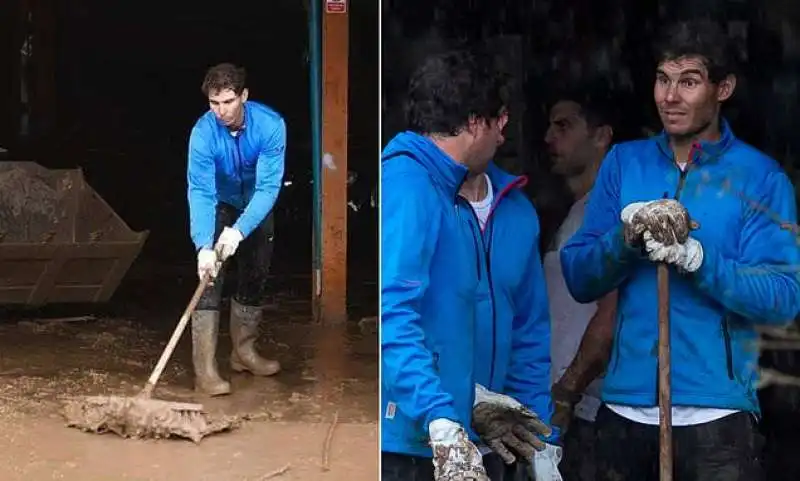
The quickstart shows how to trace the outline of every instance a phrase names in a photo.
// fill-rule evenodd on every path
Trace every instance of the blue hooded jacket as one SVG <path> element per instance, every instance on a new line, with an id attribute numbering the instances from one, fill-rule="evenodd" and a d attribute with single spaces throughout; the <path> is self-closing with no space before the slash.
<path id="1" fill-rule="evenodd" d="M 619 297 L 615 341 L 602 393 L 604 402 L 638 406 L 657 405 L 657 301 L 656 266 L 623 242 L 620 209 L 633 202 L 675 197 L 686 207 L 698 228 L 690 233 L 702 244 L 704 255 L 701 267 L 693 274 L 682 274 L 670 267 L 670 300 L 672 371 L 672 398 L 675 405 L 734 409 L 759 413 L 756 391 L 758 356 L 754 324 L 789 324 L 800 313 L 800 279 L 798 273 L 800 250 L 794 228 L 796 221 L 796 202 L 792 183 L 774 160 L 736 138 L 725 121 L 719 141 L 694 144 L 688 169 L 683 173 L 676 165 L 666 135 L 616 145 L 605 158 L 588 201 L 584 224 L 562 250 L 561 259 L 568 288 L 578 302 L 590 302 L 619 287 Z"/>
<path id="2" fill-rule="evenodd" d="M 483 235 L 471 205 L 457 194 L 467 174 L 467 168 L 457 164 L 425 137 L 407 132 L 396 136 L 385 149 L 382 169 L 381 358 L 381 446 L 383 451 L 419 456 L 432 457 L 427 431 L 429 422 L 438 418 L 450 419 L 470 430 L 475 383 L 483 381 L 487 387 L 499 386 L 549 419 L 549 322 L 545 291 L 528 296 L 531 285 L 518 285 L 522 277 L 542 269 L 534 241 L 531 255 L 519 251 L 512 265 L 491 277 L 501 281 L 494 296 L 506 296 L 493 315 L 488 273 L 491 268 L 484 244 L 490 237 Z M 490 174 L 506 192 L 497 197 L 506 199 L 493 215 L 533 215 L 519 236 L 535 238 L 538 228 L 534 210 L 521 193 L 512 189 L 520 183 L 494 167 Z M 504 222 L 498 230 L 503 247 L 512 234 L 510 226 Z M 507 311 L 513 302 L 519 302 L 521 315 L 515 318 Z M 512 346 L 532 348 L 513 357 L 506 350 Z M 518 325 L 519 340 L 511 341 L 511 324 Z M 531 368 L 527 363 L 540 361 L 547 364 Z M 526 311 L 526 307 L 535 304 L 538 312 Z"/>
<path id="3" fill-rule="evenodd" d="M 247 101 L 244 105 L 244 124 L 242 130 L 235 136 L 220 122 L 210 110 L 198 119 L 190 135 L 187 174 L 191 238 L 197 250 L 213 247 L 216 221 L 216 207 L 218 203 L 226 203 L 242 211 L 233 228 L 239 230 L 245 238 L 251 234 L 273 209 L 281 187 L 284 173 L 284 157 L 286 145 L 286 128 L 283 118 L 273 110 L 257 102 Z"/>

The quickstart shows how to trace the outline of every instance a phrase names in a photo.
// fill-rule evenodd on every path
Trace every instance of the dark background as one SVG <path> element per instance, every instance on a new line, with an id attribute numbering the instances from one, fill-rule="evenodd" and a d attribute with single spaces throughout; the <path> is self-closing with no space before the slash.
<path id="1" fill-rule="evenodd" d="M 529 192 L 537 208 L 547 237 L 563 219 L 571 202 L 559 178 L 551 174 L 544 144 L 549 96 L 558 88 L 573 87 L 610 91 L 616 100 L 621 123 L 616 127 L 617 141 L 643 136 L 645 130 L 660 131 L 652 100 L 655 65 L 652 48 L 655 33 L 669 21 L 707 15 L 723 23 L 736 41 L 745 64 L 734 99 L 724 111 L 736 135 L 779 160 L 797 185 L 800 138 L 796 133 L 800 71 L 800 2 L 788 0 L 511 0 L 449 2 L 444 0 L 383 0 L 383 116 L 382 143 L 388 142 L 403 126 L 401 106 L 410 71 L 427 56 L 459 42 L 479 43 L 495 51 L 505 70 L 513 76 L 515 94 L 510 106 L 510 121 L 506 131 L 507 141 L 495 160 L 511 172 L 529 175 Z M 765 413 L 763 428 L 769 439 L 766 454 L 769 481 L 800 480 L 800 465 L 796 454 L 800 444 L 800 391 L 795 387 L 766 388 L 760 392 Z M 761 364 L 800 376 L 800 365 L 796 351 L 765 351 Z"/>
<path id="2" fill-rule="evenodd" d="M 250 98 L 273 107 L 285 117 L 288 130 L 286 177 L 293 184 L 284 188 L 276 207 L 277 222 L 275 272 L 311 273 L 311 149 L 307 1 L 272 0 L 225 3 L 205 1 L 32 1 L 32 23 L 27 27 L 17 20 L 28 1 L 4 0 L 0 4 L 0 134 L 0 145 L 10 151 L 7 160 L 34 160 L 50 168 L 82 167 L 89 183 L 133 229 L 152 231 L 137 265 L 154 262 L 161 268 L 183 264 L 193 269 L 194 255 L 188 234 L 185 176 L 187 137 L 196 119 L 209 108 L 200 88 L 206 68 L 225 60 L 247 67 Z M 363 201 L 377 177 L 378 45 L 378 4 L 367 0 L 350 1 L 350 39 L 349 166 L 360 178 L 354 189 Z M 28 33 L 37 38 L 39 49 L 33 52 L 30 73 L 36 79 L 36 68 L 47 68 L 48 59 L 54 59 L 52 82 L 40 85 L 33 81 L 31 126 L 28 135 L 20 135 L 17 71 L 19 52 Z M 373 280 L 377 274 L 377 229 L 375 209 L 351 214 L 350 264 L 354 270 Z"/>

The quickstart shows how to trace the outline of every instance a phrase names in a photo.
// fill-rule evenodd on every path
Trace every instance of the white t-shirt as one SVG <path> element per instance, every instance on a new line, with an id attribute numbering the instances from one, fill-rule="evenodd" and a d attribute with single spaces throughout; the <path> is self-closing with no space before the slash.
<path id="1" fill-rule="evenodd" d="M 554 249 L 545 253 L 543 265 L 547 286 L 551 320 L 551 382 L 555 383 L 564 373 L 577 352 L 588 323 L 597 311 L 597 303 L 582 304 L 575 301 L 570 294 L 565 283 L 560 261 L 560 251 L 563 246 L 577 231 L 582 224 L 585 208 L 586 196 L 576 202 L 571 208 L 566 218 L 557 231 L 554 241 Z M 588 386 L 581 400 L 575 407 L 575 415 L 584 420 L 593 421 L 601 404 L 600 398 L 601 380 L 597 379 Z"/>
<path id="2" fill-rule="evenodd" d="M 672 406 L 672 426 L 689 426 L 711 422 L 737 412 L 738 410 L 684 406 Z M 652 407 L 641 407 L 612 404 L 607 404 L 608 408 L 621 416 L 638 423 L 652 425 L 659 425 L 659 420 L 660 410 L 658 406 Z M 680 169 L 685 169 L 686 163 L 679 163 Z"/>
<path id="3" fill-rule="evenodd" d="M 487 174 L 483 174 L 487 185 L 487 195 L 481 200 L 475 202 L 469 201 L 477 216 L 481 229 L 484 230 L 494 201 L 494 193 L 492 184 Z"/>

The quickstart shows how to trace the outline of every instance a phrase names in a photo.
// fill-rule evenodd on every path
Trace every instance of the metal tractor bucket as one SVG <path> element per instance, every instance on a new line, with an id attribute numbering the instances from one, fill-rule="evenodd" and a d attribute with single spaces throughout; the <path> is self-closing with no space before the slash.
<path id="1" fill-rule="evenodd" d="M 24 304 L 35 306 L 56 303 L 95 303 L 108 301 L 140 251 L 149 232 L 133 232 L 97 193 L 87 184 L 80 169 L 49 170 L 33 162 L 0 162 L 0 304 Z"/>

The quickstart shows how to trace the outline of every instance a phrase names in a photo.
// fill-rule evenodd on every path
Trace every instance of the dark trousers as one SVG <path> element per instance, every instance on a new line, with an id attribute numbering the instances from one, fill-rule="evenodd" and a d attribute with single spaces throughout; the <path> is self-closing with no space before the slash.
<path id="1" fill-rule="evenodd" d="M 489 453 L 483 456 L 483 463 L 490 481 L 528 481 L 529 477 L 522 463 L 516 462 L 510 465 L 506 464 L 500 456 L 494 453 Z"/>
<path id="2" fill-rule="evenodd" d="M 763 442 L 752 413 L 739 412 L 711 422 L 693 426 L 673 427 L 674 480 L 679 481 L 763 481 L 763 476 L 760 458 Z M 659 461 L 659 427 L 636 423 L 616 414 L 604 405 L 599 411 L 596 422 L 597 432 L 597 443 L 598 481 L 657 481 Z"/>
<path id="3" fill-rule="evenodd" d="M 237 265 L 238 280 L 233 299 L 243 306 L 258 307 L 264 304 L 268 289 L 267 283 L 273 251 L 274 225 L 273 213 L 270 213 L 266 219 L 247 237 L 242 241 L 233 257 L 226 262 L 236 261 Z M 198 304 L 198 310 L 219 310 L 222 297 L 226 266 L 223 266 L 214 284 L 205 290 Z M 242 212 L 227 204 L 221 203 L 217 205 L 216 214 L 215 242 L 225 227 L 232 227 Z"/>
<path id="4" fill-rule="evenodd" d="M 434 481 L 432 458 L 418 457 L 382 452 L 382 470 L 381 481 Z M 518 463 L 509 466 L 497 455 L 492 452 L 483 457 L 484 466 L 491 481 L 526 481 L 524 470 L 519 467 Z"/>
<path id="5" fill-rule="evenodd" d="M 564 481 L 596 481 L 597 477 L 596 449 L 597 445 L 597 430 L 594 423 L 578 418 L 573 418 L 567 431 L 562 438 L 562 450 L 563 457 L 559 465 L 559 469 Z"/>
<path id="6" fill-rule="evenodd" d="M 432 458 L 427 458 L 382 452 L 381 457 L 381 481 L 434 481 L 434 471 L 432 462 Z"/>

